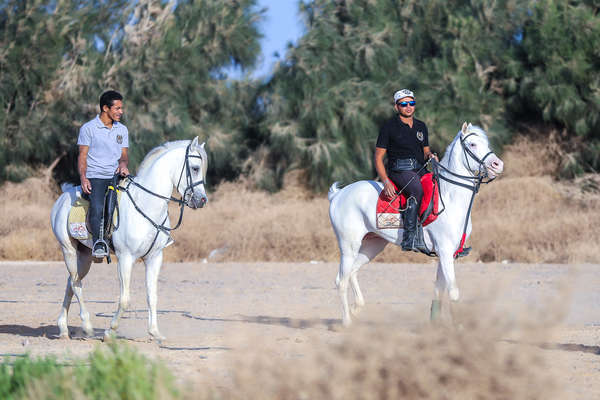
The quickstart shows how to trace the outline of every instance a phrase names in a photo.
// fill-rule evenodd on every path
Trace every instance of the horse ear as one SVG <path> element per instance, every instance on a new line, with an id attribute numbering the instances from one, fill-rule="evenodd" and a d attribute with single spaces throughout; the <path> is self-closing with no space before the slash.
<path id="1" fill-rule="evenodd" d="M 195 137 L 192 141 L 190 146 L 192 147 L 190 148 L 194 148 L 198 146 L 198 137 Z"/>
<path id="2" fill-rule="evenodd" d="M 201 142 L 203 143 L 199 146 L 202 148 L 204 148 L 205 144 L 205 142 Z"/>
<path id="3" fill-rule="evenodd" d="M 468 122 L 464 122 L 461 129 L 461 133 L 463 136 L 466 135 L 470 126 L 471 125 L 466 123 Z"/>

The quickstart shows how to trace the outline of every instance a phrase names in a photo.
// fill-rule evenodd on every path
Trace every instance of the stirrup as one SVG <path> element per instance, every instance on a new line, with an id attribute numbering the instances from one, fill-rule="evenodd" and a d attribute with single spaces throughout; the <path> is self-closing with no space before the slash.
<path id="1" fill-rule="evenodd" d="M 102 239 L 98 239 L 93 245 L 92 256 L 96 258 L 102 258 L 108 256 L 108 247 L 107 243 L 103 240 Z"/>

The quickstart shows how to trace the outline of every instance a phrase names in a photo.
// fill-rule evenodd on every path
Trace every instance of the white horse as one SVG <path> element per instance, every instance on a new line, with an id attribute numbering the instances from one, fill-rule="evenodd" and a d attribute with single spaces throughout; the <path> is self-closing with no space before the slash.
<path id="1" fill-rule="evenodd" d="M 120 297 L 118 309 L 104 335 L 105 339 L 112 337 L 118 328 L 119 320 L 128 306 L 130 298 L 130 280 L 133 263 L 139 258 L 143 258 L 146 268 L 146 278 L 147 300 L 149 311 L 149 333 L 152 339 L 163 340 L 157 325 L 157 282 L 163 259 L 163 250 L 171 241 L 169 232 L 177 227 L 181 221 L 184 205 L 194 209 L 203 207 L 207 200 L 204 184 L 207 168 L 207 156 L 203 143 L 199 145 L 197 137 L 191 141 L 187 140 L 168 142 L 151 150 L 140 165 L 137 177 L 132 177 L 125 188 L 118 204 L 119 223 L 112 236 L 115 253 L 118 258 L 118 272 L 120 283 Z M 68 216 L 73 203 L 81 194 L 80 187 L 71 186 L 56 200 L 51 213 L 51 223 L 53 231 L 61 247 L 69 274 L 61 311 L 58 318 L 59 336 L 63 338 L 69 338 L 68 327 L 68 312 L 73 294 L 78 298 L 84 333 L 92 337 L 94 333 L 82 294 L 82 280 L 89 271 L 92 260 L 90 242 L 81 242 L 71 237 L 68 231 Z M 177 201 L 181 207 L 179 222 L 175 228 L 170 228 L 168 213 L 168 201 Z M 181 200 L 171 197 L 174 186 L 181 196 Z"/>
<path id="2" fill-rule="evenodd" d="M 493 179 L 503 172 L 503 163 L 490 149 L 486 133 L 479 127 L 464 123 L 454 140 L 448 147 L 442 160 L 434 165 L 440 174 L 440 202 L 446 209 L 431 223 L 424 228 L 424 238 L 428 248 L 435 252 L 439 258 L 432 310 L 432 319 L 439 311 L 441 295 L 447 290 L 451 301 L 459 300 L 459 292 L 456 282 L 454 268 L 454 256 L 458 249 L 462 247 L 471 230 L 470 212 L 474 196 L 484 178 Z M 357 274 L 360 268 L 371 260 L 384 249 L 388 242 L 400 245 L 403 234 L 402 229 L 377 229 L 376 220 L 376 206 L 378 197 L 383 188 L 381 183 L 373 181 L 358 181 L 340 190 L 335 182 L 331 187 L 328 195 L 330 203 L 329 213 L 331 222 L 338 241 L 341 257 L 336 283 L 342 304 L 343 324 L 347 327 L 351 322 L 350 310 L 355 316 L 365 303 L 357 281 Z M 350 282 L 354 293 L 355 301 L 351 311 L 348 304 L 348 286 Z"/>

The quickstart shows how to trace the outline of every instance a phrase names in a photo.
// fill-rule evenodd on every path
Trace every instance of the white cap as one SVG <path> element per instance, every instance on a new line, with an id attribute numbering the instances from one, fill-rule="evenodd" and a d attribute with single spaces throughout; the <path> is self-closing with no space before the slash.
<path id="1" fill-rule="evenodd" d="M 413 99 L 415 98 L 414 94 L 411 90 L 407 89 L 402 89 L 395 92 L 394 97 L 394 102 L 395 102 L 405 97 L 412 97 Z"/>

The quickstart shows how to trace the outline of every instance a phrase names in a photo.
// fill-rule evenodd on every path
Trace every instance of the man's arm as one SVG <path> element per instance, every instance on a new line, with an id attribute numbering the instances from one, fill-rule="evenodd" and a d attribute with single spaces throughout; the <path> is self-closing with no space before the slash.
<path id="1" fill-rule="evenodd" d="M 127 147 L 123 147 L 121 156 L 119 160 L 118 167 L 116 173 L 125 176 L 129 175 L 128 164 L 128 149 Z"/>
<path id="2" fill-rule="evenodd" d="M 89 146 L 85 145 L 79 145 L 78 166 L 78 170 L 80 177 L 81 187 L 84 193 L 89 194 L 91 193 L 91 185 L 89 181 L 86 176 L 87 166 L 87 158 Z"/>
<path id="3" fill-rule="evenodd" d="M 393 197 L 395 190 L 393 184 L 387 175 L 384 164 L 383 160 L 386 153 L 388 149 L 377 147 L 376 146 L 374 158 L 375 168 L 377 173 L 384 185 L 384 189 L 385 193 L 388 197 Z"/>

